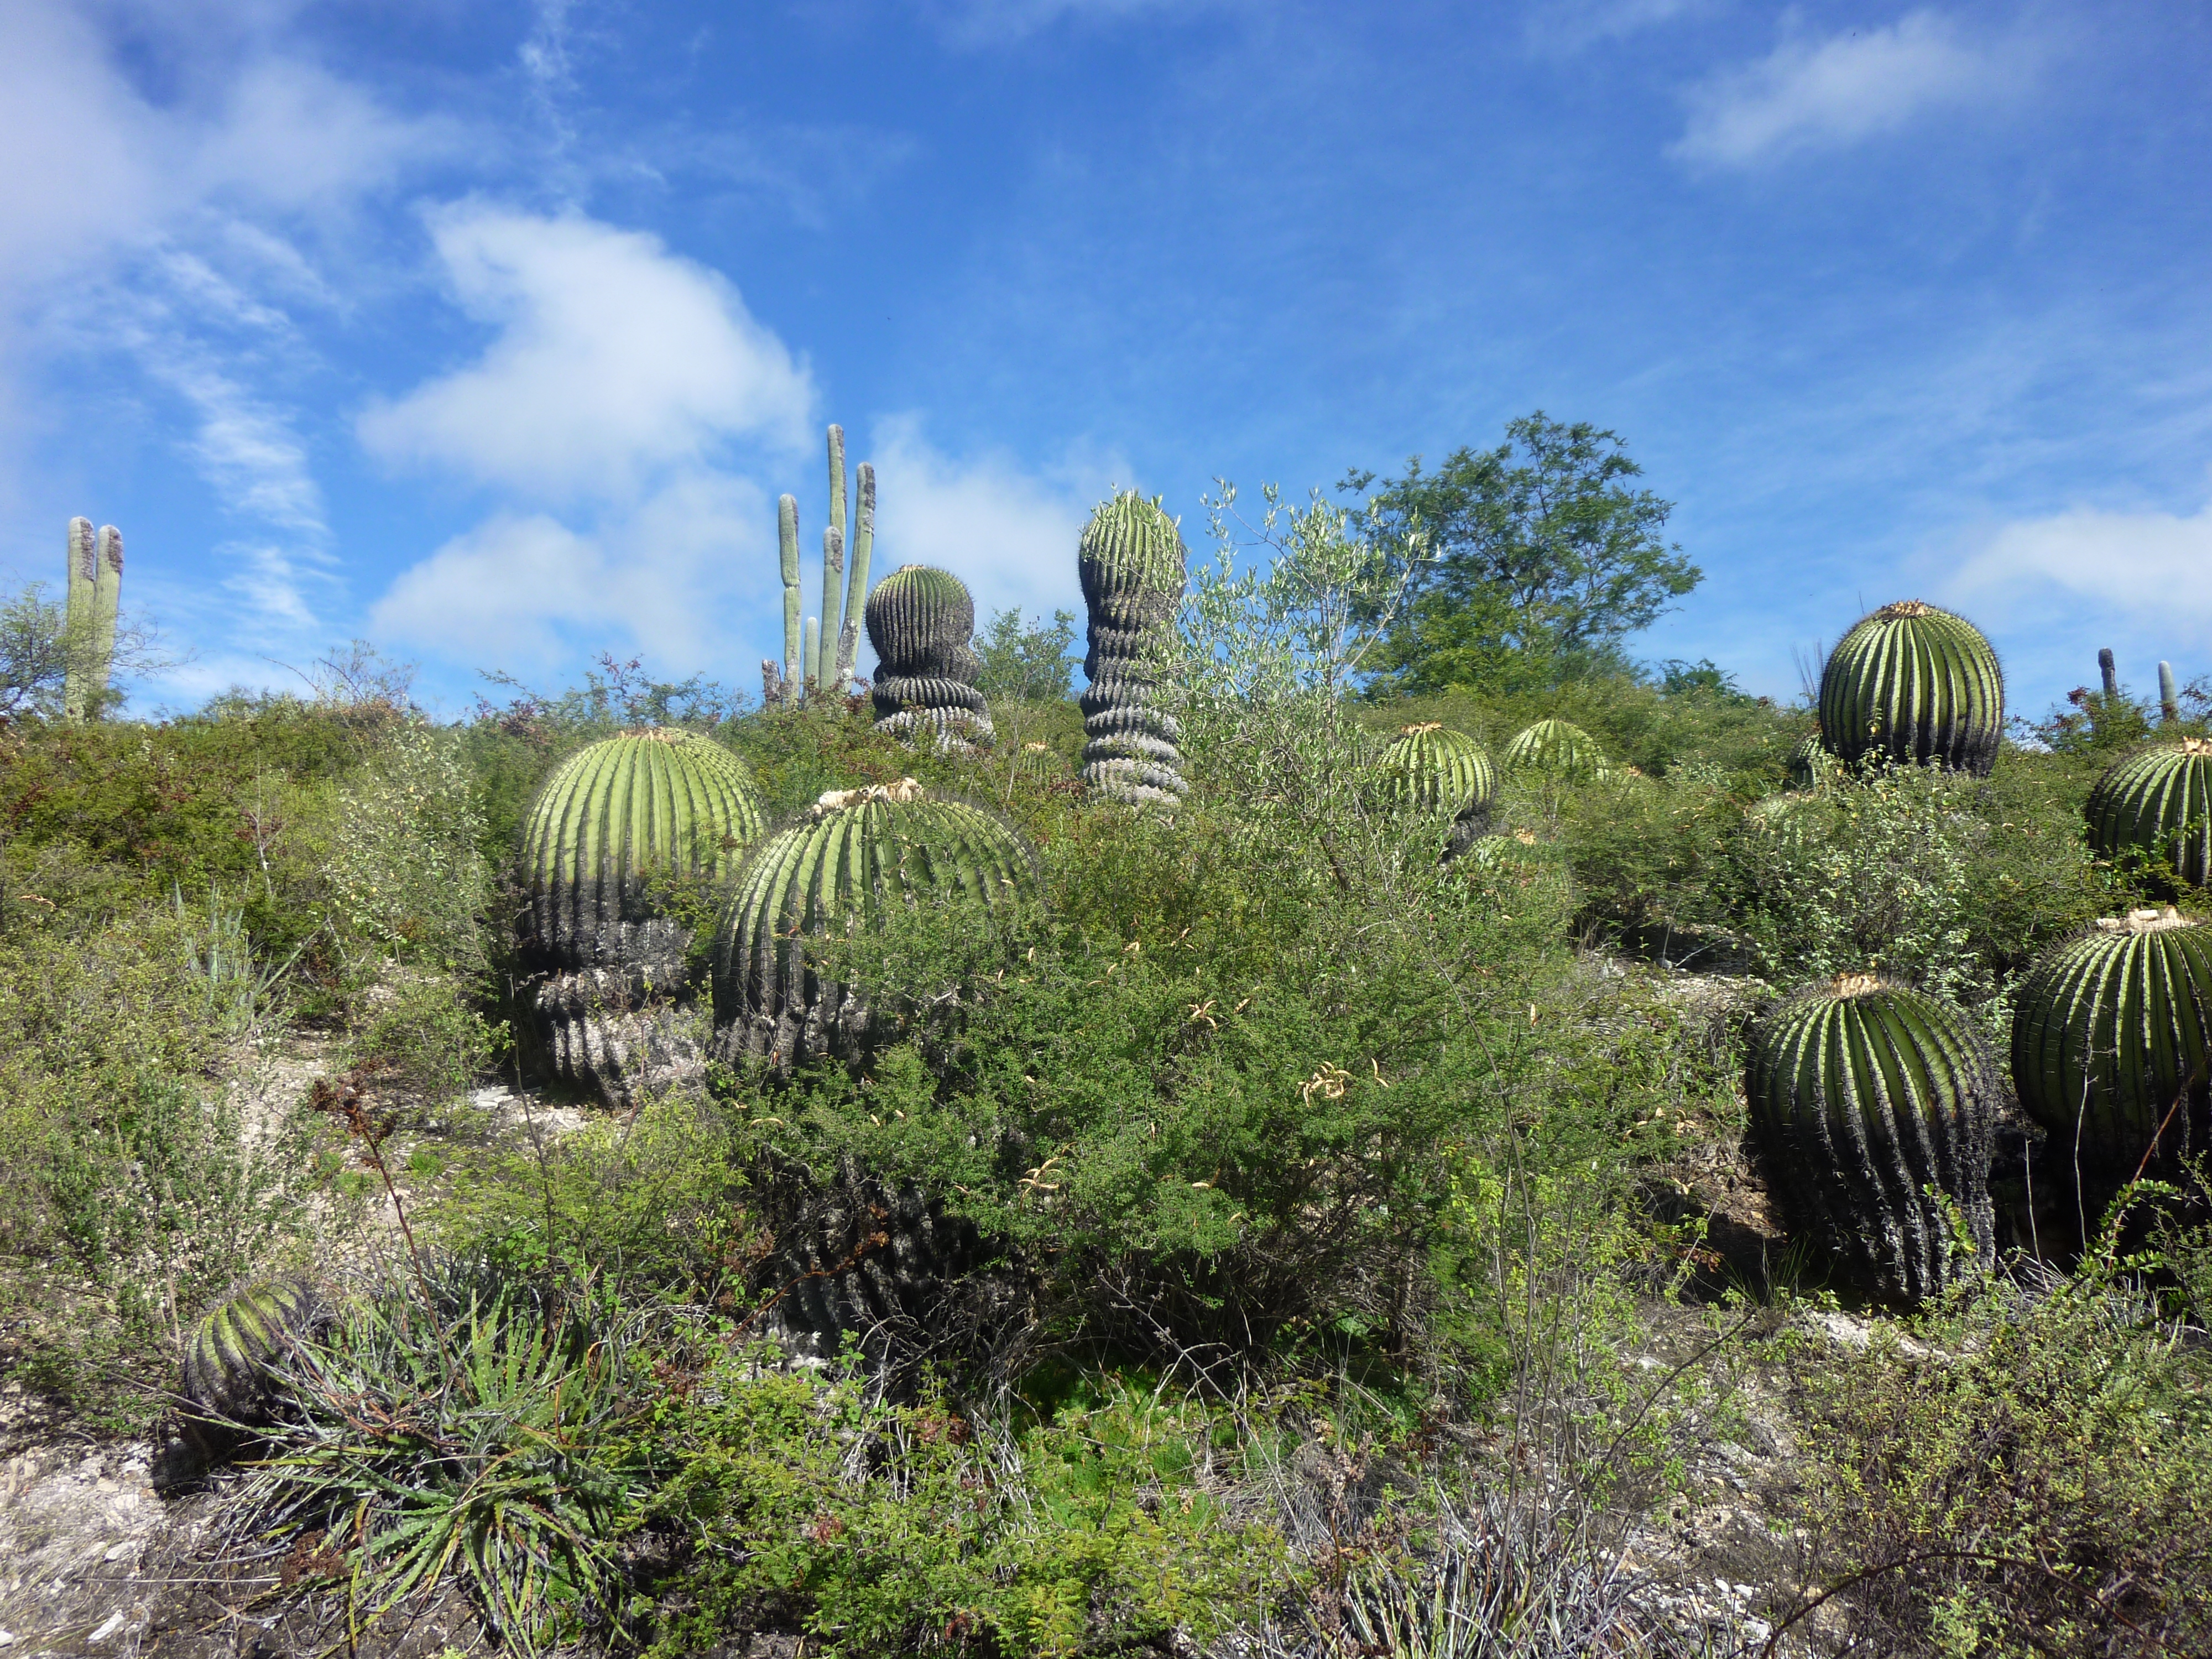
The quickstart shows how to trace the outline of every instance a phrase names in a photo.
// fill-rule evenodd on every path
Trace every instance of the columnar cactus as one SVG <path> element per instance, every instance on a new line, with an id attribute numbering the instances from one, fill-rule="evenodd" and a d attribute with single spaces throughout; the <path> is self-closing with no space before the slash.
<path id="1" fill-rule="evenodd" d="M 1748 1069 L 1747 1092 L 1756 1132 L 1784 1191 L 1793 1219 L 1885 1295 L 1917 1300 L 1940 1289 L 1954 1269 L 1953 1233 L 1941 1206 L 1926 1194 L 1931 1186 L 1955 1205 L 1978 1258 L 1985 1264 L 1994 1256 L 1994 1227 L 1986 1175 L 2001 1082 L 1985 1048 L 1960 1018 L 1928 997 L 1867 975 L 1852 975 L 1810 988 L 1781 1005 L 1759 1030 Z"/>
<path id="2" fill-rule="evenodd" d="M 835 927 L 866 927 L 888 903 L 933 896 L 963 897 L 996 908 L 1037 895 L 1034 856 L 1018 832 L 977 806 L 931 796 L 913 779 L 824 794 L 800 821 L 763 842 L 750 857 L 717 926 L 714 969 L 716 1021 L 729 1029 L 725 1042 L 732 1053 L 786 1066 L 826 1053 L 847 1054 L 866 1040 L 870 1013 L 842 983 L 821 980 L 805 941 Z"/>
<path id="3" fill-rule="evenodd" d="M 312 1338 L 327 1325 L 330 1313 L 309 1281 L 296 1275 L 278 1275 L 252 1279 L 225 1293 L 197 1321 L 185 1341 L 182 1359 L 182 1393 L 201 1415 L 226 1424 L 263 1425 L 270 1419 L 279 1393 L 273 1369 L 290 1344 Z"/>
<path id="4" fill-rule="evenodd" d="M 784 650 L 781 690 L 783 696 L 795 698 L 803 693 L 804 655 L 799 540 L 798 504 L 793 495 L 781 495 L 778 504 L 779 557 L 783 591 Z"/>
<path id="5" fill-rule="evenodd" d="M 2132 848 L 2169 861 L 2182 879 L 2200 888 L 2212 884 L 2212 741 L 2188 738 L 2124 758 L 2108 769 L 2092 789 L 2086 806 L 2091 842 L 2099 851 L 2109 856 Z"/>
<path id="6" fill-rule="evenodd" d="M 1487 830 L 1497 784 L 1497 770 L 1486 750 L 1475 739 L 1434 721 L 1406 726 L 1382 754 L 1378 764 L 1394 796 L 1425 811 L 1449 811 L 1455 820 L 1449 854 L 1455 854 Z"/>
<path id="7" fill-rule="evenodd" d="M 1085 667 L 1091 684 L 1079 701 L 1086 729 L 1081 774 L 1087 787 L 1102 794 L 1129 803 L 1175 806 L 1188 788 L 1181 772 L 1180 726 L 1158 703 L 1156 655 L 1168 644 L 1187 578 L 1187 555 L 1176 521 L 1154 501 L 1130 490 L 1117 495 L 1096 508 L 1079 545 L 1079 568 L 1088 613 L 1088 649 Z"/>
<path id="8" fill-rule="evenodd" d="M 2012 1032 L 2013 1078 L 2023 1107 L 2051 1133 L 2056 1162 L 2124 1176 L 2130 1175 L 2148 1153 L 2203 1150 L 2212 1105 L 2212 929 L 2168 908 L 2138 909 L 2122 918 L 2106 919 L 2043 954 L 2023 981 L 2016 996 Z"/>
<path id="9" fill-rule="evenodd" d="M 854 507 L 849 583 L 846 592 L 842 625 L 840 629 L 831 690 L 842 696 L 852 683 L 869 582 L 876 501 L 876 479 L 872 465 L 863 463 L 856 470 L 857 492 Z M 833 465 L 842 483 L 842 456 L 841 428 L 832 428 L 837 434 L 836 458 Z"/>
<path id="10" fill-rule="evenodd" d="M 961 753 L 991 744 L 994 734 L 983 694 L 975 686 L 981 665 L 970 644 L 975 620 L 974 604 L 964 585 L 947 570 L 911 563 L 888 574 L 868 598 L 865 610 L 866 629 L 880 664 L 872 690 L 879 730 L 908 738 L 927 732 L 939 748 Z"/>
<path id="11" fill-rule="evenodd" d="M 1883 754 L 1897 763 L 1933 764 L 1985 776 L 1994 765 L 2004 720 L 2003 680 L 2000 665 L 1987 639 L 1967 620 L 1915 599 L 1883 606 L 1854 624 L 1832 652 L 1823 670 L 1819 702 L 1820 727 L 1826 747 L 1846 764 L 1856 765 L 1869 754 Z"/>
<path id="12" fill-rule="evenodd" d="M 1599 775 L 1607 770 L 1606 759 L 1596 741 L 1580 727 L 1560 719 L 1552 718 L 1537 720 L 1516 735 L 1507 745 L 1504 757 L 1508 766 L 1540 771 L 1569 778 L 1583 778 Z"/>
<path id="13" fill-rule="evenodd" d="M 658 1006 L 680 1000 L 686 992 L 687 927 L 656 913 L 648 890 L 652 876 L 720 876 L 734 869 L 739 854 L 764 828 L 757 797 L 744 763 L 720 745 L 678 729 L 629 732 L 592 744 L 562 763 L 540 789 L 527 814 L 521 865 L 530 898 L 526 945 L 548 973 L 536 1002 L 558 1073 L 621 1102 L 637 1083 L 681 1075 L 696 1067 Z"/>
<path id="14" fill-rule="evenodd" d="M 117 633 L 120 580 L 124 561 L 122 538 L 115 526 L 102 526 L 95 537 L 90 520 L 78 516 L 69 520 L 66 544 L 68 582 L 65 612 L 64 713 L 66 719 L 79 720 L 97 717 L 107 690 Z"/>

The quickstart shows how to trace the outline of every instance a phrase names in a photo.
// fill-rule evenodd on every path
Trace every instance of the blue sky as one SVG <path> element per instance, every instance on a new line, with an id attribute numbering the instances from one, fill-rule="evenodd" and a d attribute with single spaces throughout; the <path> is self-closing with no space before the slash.
<path id="1" fill-rule="evenodd" d="M 879 561 L 943 562 L 968 579 L 981 607 L 1078 608 L 1073 548 L 1088 507 L 1115 483 L 1164 494 L 1194 538 L 1212 477 L 1305 488 L 1498 437 L 1531 408 L 1618 429 L 1707 580 L 1635 649 L 1721 662 L 1754 690 L 1794 696 L 1796 659 L 1875 604 L 1917 594 L 1973 615 L 2006 657 L 2015 709 L 2039 714 L 2113 647 L 2138 690 L 2166 656 L 2185 678 L 2212 672 L 2212 10 L 2179 3 L 1759 6 L 1723 0 L 1559 0 L 1361 8 L 1215 0 L 824 0 L 809 5 L 399 0 L 346 7 L 277 0 L 9 0 L 0 24 L 0 577 L 56 580 L 72 513 L 124 529 L 126 599 L 187 660 L 136 692 L 138 708 L 185 707 L 234 682 L 273 685 L 356 635 L 422 665 L 421 690 L 458 712 L 487 667 L 562 684 L 601 648 L 750 688 L 781 635 L 773 500 L 794 489 L 811 540 L 823 521 L 823 423 L 837 419 L 882 477 Z"/>

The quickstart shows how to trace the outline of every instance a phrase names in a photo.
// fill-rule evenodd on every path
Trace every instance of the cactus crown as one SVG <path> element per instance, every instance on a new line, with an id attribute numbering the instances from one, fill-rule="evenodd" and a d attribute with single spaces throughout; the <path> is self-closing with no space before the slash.
<path id="1" fill-rule="evenodd" d="M 2003 684 L 2001 666 L 1986 637 L 1966 619 L 1921 601 L 1909 600 L 1881 607 L 1857 622 L 1835 647 L 1824 668 L 1818 702 L 1824 744 L 1844 762 L 1854 763 L 1878 751 L 1901 763 L 1933 763 L 1985 775 L 1994 763 L 2003 724 Z"/>
<path id="2" fill-rule="evenodd" d="M 963 672 L 972 654 L 968 649 L 975 622 L 974 603 L 964 584 L 951 572 L 922 564 L 908 564 L 886 574 L 866 601 L 865 619 L 868 637 L 880 660 L 879 677 L 945 678 L 972 682 L 973 672 Z"/>
<path id="3" fill-rule="evenodd" d="M 1604 755 L 1594 738 L 1578 726 L 1559 718 L 1548 718 L 1534 722 L 1515 736 L 1505 748 L 1507 764 L 1571 775 L 1580 775 L 1602 771 L 1605 764 Z"/>
<path id="4" fill-rule="evenodd" d="M 1379 763 L 1395 793 L 1425 810 L 1448 809 L 1456 816 L 1487 806 L 1496 793 L 1496 769 L 1486 752 L 1475 739 L 1434 721 L 1407 726 L 1382 753 Z"/>
<path id="5" fill-rule="evenodd" d="M 1186 580 L 1186 553 L 1176 520 L 1166 514 L 1158 498 L 1147 499 L 1133 489 L 1121 492 L 1097 506 L 1083 532 L 1079 548 L 1079 564 L 1087 599 L 1094 587 L 1102 592 L 1138 588 L 1157 594 L 1180 595 Z"/>

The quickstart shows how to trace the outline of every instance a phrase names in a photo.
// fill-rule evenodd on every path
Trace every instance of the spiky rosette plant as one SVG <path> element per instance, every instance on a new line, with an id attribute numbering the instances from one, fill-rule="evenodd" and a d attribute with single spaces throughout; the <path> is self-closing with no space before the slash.
<path id="1" fill-rule="evenodd" d="M 1596 742 L 1582 728 L 1561 719 L 1549 718 L 1536 721 L 1516 735 L 1505 748 L 1504 757 L 1507 766 L 1573 779 L 1596 777 L 1607 770 L 1606 757 Z"/>
<path id="2" fill-rule="evenodd" d="M 1819 709 L 1823 743 L 1841 761 L 1855 767 L 1870 755 L 1884 755 L 1896 763 L 1932 764 L 1985 776 L 1994 765 L 2004 721 L 2003 679 L 1997 657 L 1986 637 L 1966 619 L 1915 599 L 1885 605 L 1855 623 L 1830 654 L 1821 676 Z"/>
<path id="3" fill-rule="evenodd" d="M 2123 759 L 2106 772 L 2092 789 L 2086 807 L 2092 845 L 2108 857 L 2132 848 L 2169 863 L 2183 880 L 2200 888 L 2212 884 L 2212 740 L 2188 738 Z"/>
<path id="4" fill-rule="evenodd" d="M 1393 797 L 1425 812 L 1449 811 L 1455 819 L 1450 853 L 1463 851 L 1466 845 L 1487 830 L 1497 785 L 1497 769 L 1484 747 L 1474 738 L 1434 721 L 1405 726 L 1378 757 L 1378 769 Z"/>
<path id="5" fill-rule="evenodd" d="M 2022 1105 L 2051 1133 L 2056 1162 L 2125 1176 L 2154 1152 L 2169 1157 L 2205 1146 L 2212 1089 L 2212 929 L 2169 908 L 2138 909 L 2122 918 L 2105 919 L 2045 952 L 2031 969 L 2016 994 L 2012 1032 L 2013 1078 Z"/>
<path id="6" fill-rule="evenodd" d="M 199 1414 L 223 1424 L 253 1425 L 268 1423 L 281 1392 L 276 1366 L 291 1346 L 309 1340 L 329 1324 L 327 1305 L 309 1281 L 298 1274 L 280 1274 L 253 1279 L 232 1288 L 215 1302 L 194 1324 L 185 1343 L 181 1366 L 183 1395 Z"/>
<path id="7" fill-rule="evenodd" d="M 749 858 L 717 926 L 714 966 L 716 1017 L 731 1052 L 786 1066 L 823 1054 L 851 1054 L 868 1036 L 870 1012 L 844 983 L 823 980 L 806 940 L 836 929 L 866 928 L 889 904 L 930 897 L 965 899 L 998 909 L 1038 895 L 1035 854 L 1018 832 L 981 807 L 932 795 L 910 777 L 896 784 L 825 793 L 800 821 L 762 843 Z"/>
<path id="8" fill-rule="evenodd" d="M 975 617 L 974 602 L 963 583 L 948 570 L 908 563 L 885 575 L 866 601 L 865 615 L 867 634 L 880 661 L 872 692 L 879 730 L 906 738 L 929 733 L 939 748 L 960 753 L 989 744 L 995 736 L 984 696 L 975 684 L 981 665 L 971 646 Z"/>
<path id="9" fill-rule="evenodd" d="M 1112 799 L 1172 807 L 1188 790 L 1182 771 L 1180 724 L 1158 703 L 1158 658 L 1169 644 L 1187 578 L 1187 554 L 1176 522 L 1159 504 L 1132 490 L 1118 494 L 1096 508 L 1079 544 L 1079 571 L 1088 613 L 1087 688 L 1079 701 L 1086 736 L 1081 772 L 1086 787 Z"/>
<path id="10" fill-rule="evenodd" d="M 1746 1080 L 1753 1126 L 1783 1191 L 1793 1221 L 1884 1295 L 1916 1300 L 1939 1291 L 1957 1267 L 1953 1228 L 1929 1188 L 1948 1198 L 1963 1223 L 1975 1258 L 1985 1264 L 1994 1257 L 1994 1227 L 1986 1175 L 2001 1082 L 1987 1050 L 1959 1015 L 1921 994 L 1867 975 L 1849 975 L 1808 988 L 1780 1006 L 1757 1034 Z"/>
<path id="11" fill-rule="evenodd" d="M 630 731 L 592 744 L 562 763 L 538 791 L 526 814 L 521 864 L 529 898 L 525 948 L 545 973 L 535 1002 L 556 1073 L 622 1102 L 637 1083 L 678 1075 L 699 1064 L 665 1013 L 687 994 L 688 927 L 660 914 L 652 893 L 655 879 L 717 879 L 728 874 L 765 827 L 757 794 L 745 763 L 719 744 L 676 728 Z"/>

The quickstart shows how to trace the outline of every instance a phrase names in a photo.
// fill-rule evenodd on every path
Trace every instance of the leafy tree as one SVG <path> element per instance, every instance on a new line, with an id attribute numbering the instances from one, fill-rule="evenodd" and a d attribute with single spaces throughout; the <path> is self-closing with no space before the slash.
<path id="1" fill-rule="evenodd" d="M 1652 622 L 1703 575 L 1662 533 L 1673 505 L 1630 482 L 1642 475 L 1616 434 L 1583 422 L 1561 424 L 1539 410 L 1508 423 L 1507 441 L 1493 450 L 1458 449 L 1432 474 L 1413 456 L 1402 477 L 1385 480 L 1366 499 L 1369 538 L 1413 563 L 1425 562 L 1412 603 L 1386 633 L 1371 660 L 1378 694 L 1425 693 L 1450 688 L 1543 684 L 1628 669 L 1621 641 Z M 1338 487 L 1348 494 L 1369 493 L 1376 476 L 1355 470 Z"/>
<path id="2" fill-rule="evenodd" d="M 1076 617 L 1066 609 L 1055 611 L 1049 626 L 1039 620 L 1024 627 L 1021 611 L 1011 608 L 994 612 L 975 645 L 983 665 L 978 684 L 988 698 L 1028 702 L 1047 701 L 1067 697 L 1071 674 L 1079 659 L 1073 647 L 1076 632 Z"/>

